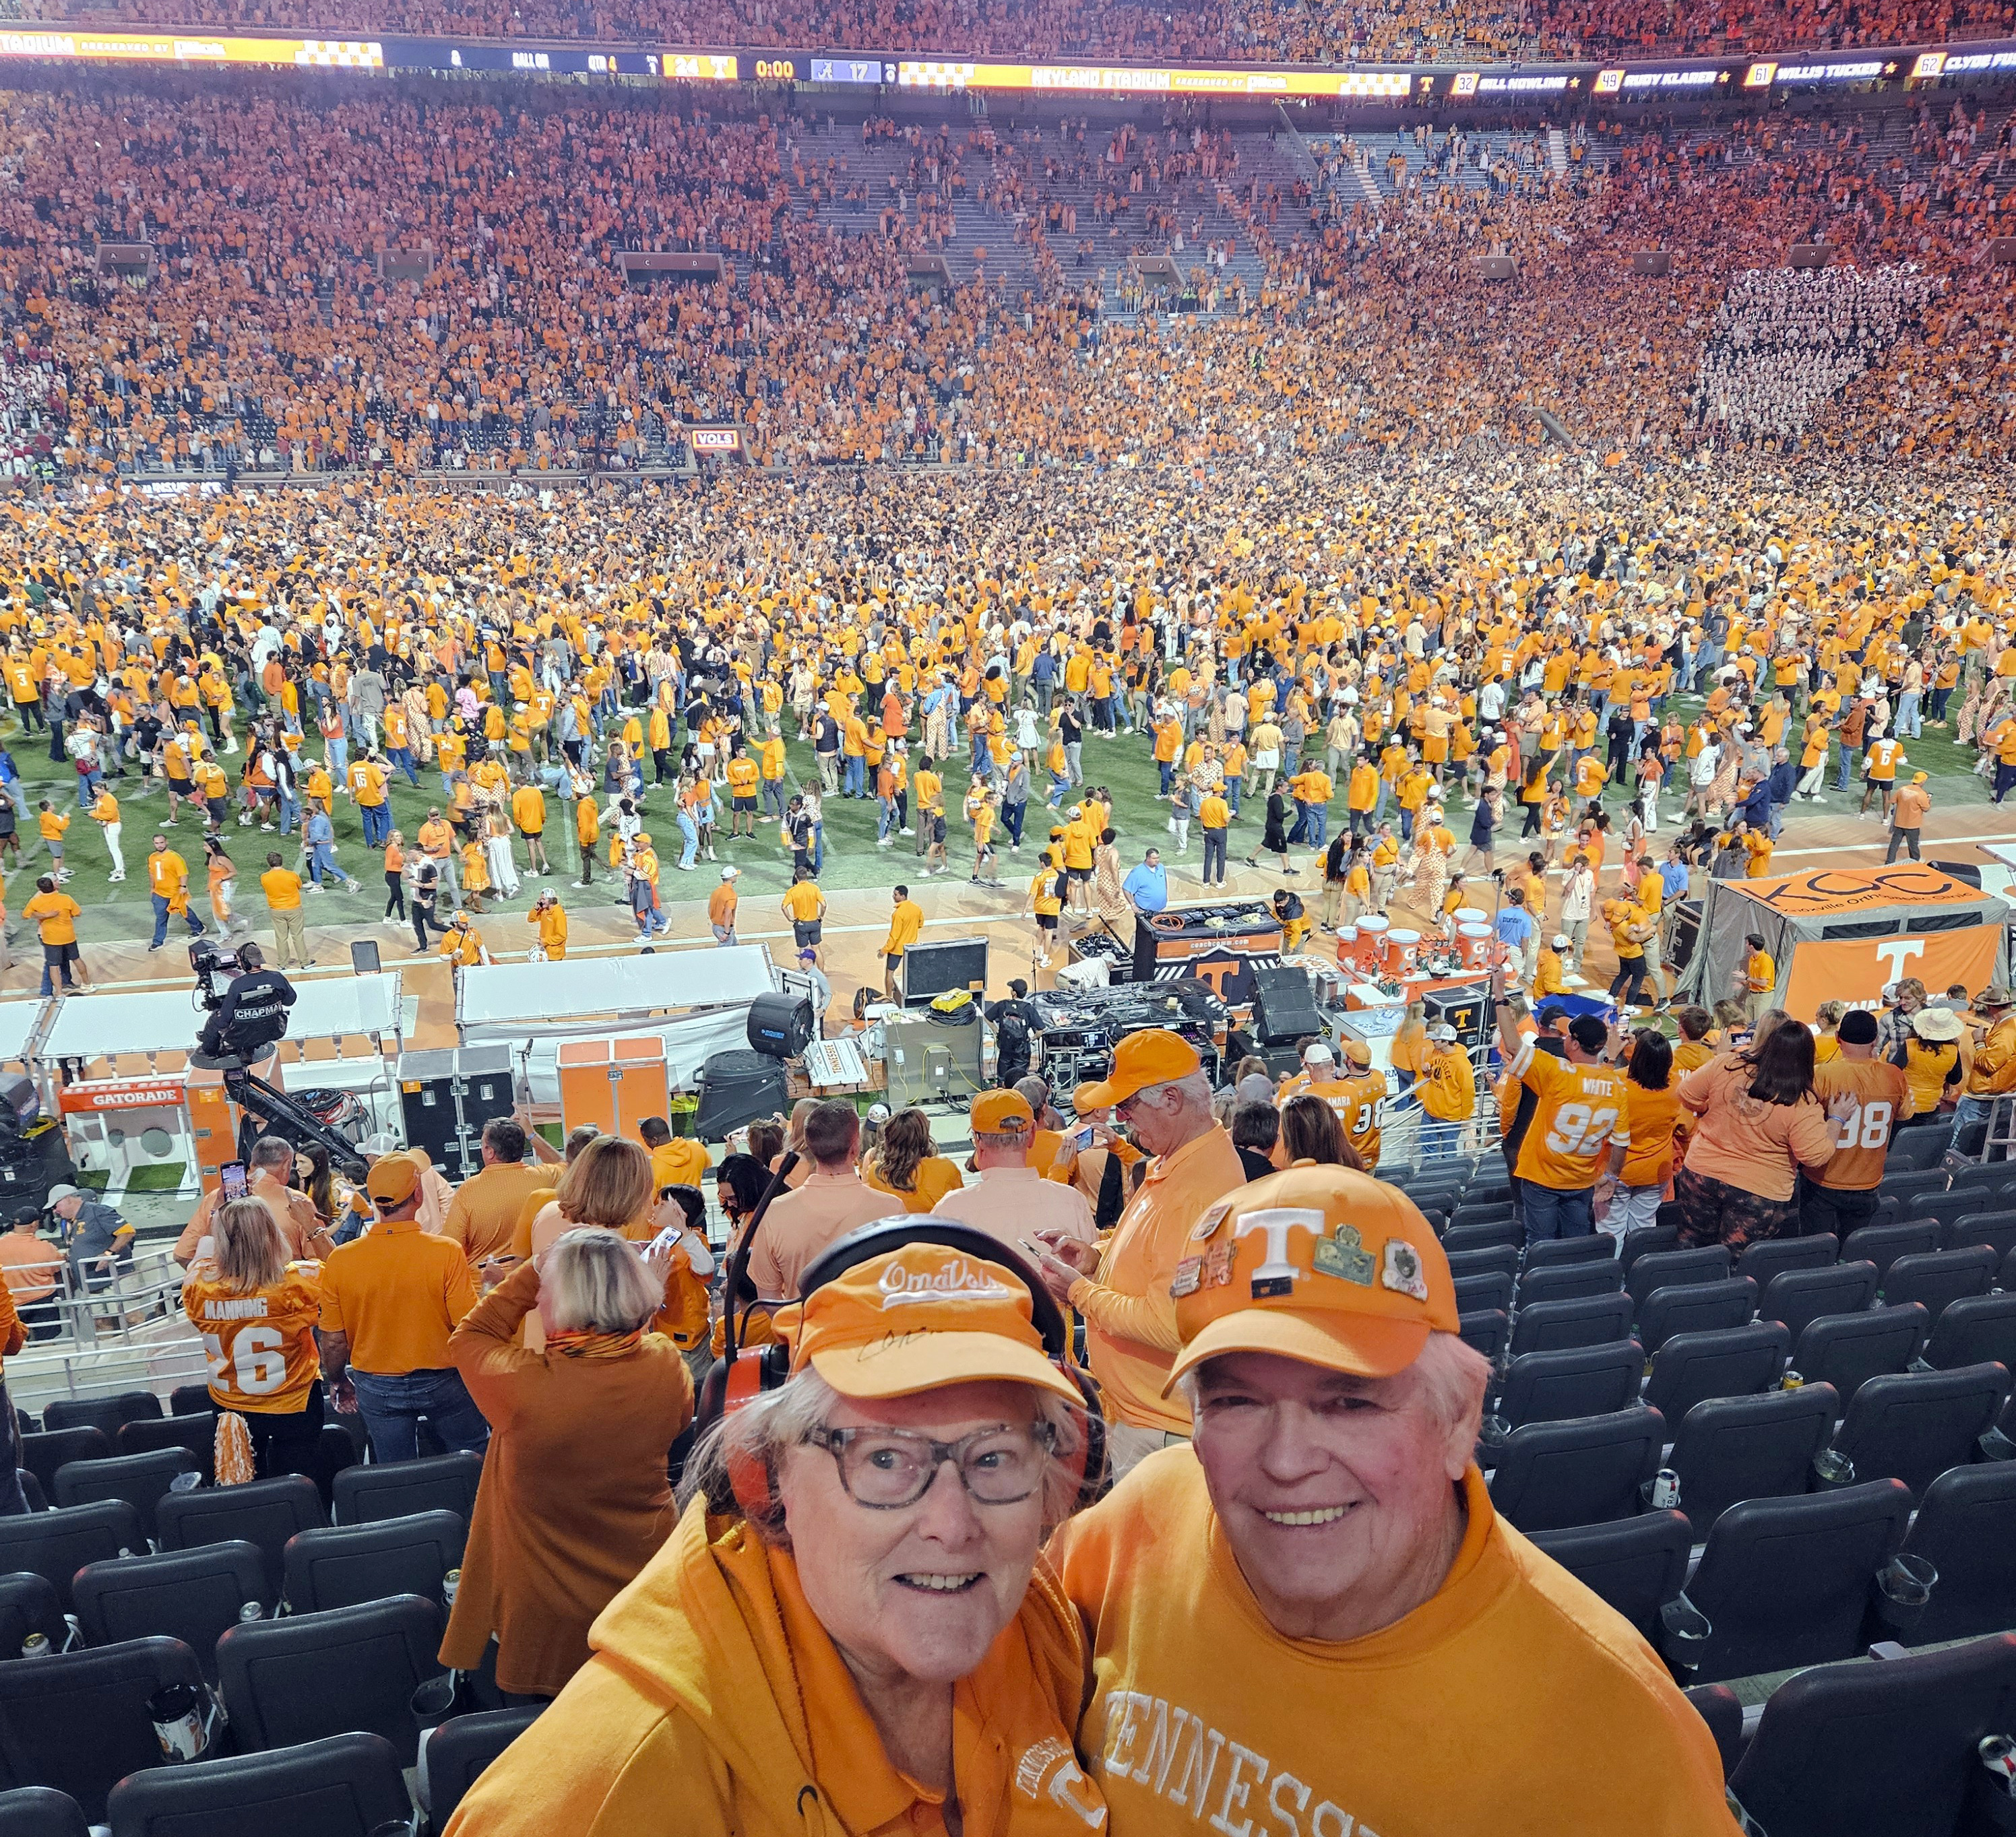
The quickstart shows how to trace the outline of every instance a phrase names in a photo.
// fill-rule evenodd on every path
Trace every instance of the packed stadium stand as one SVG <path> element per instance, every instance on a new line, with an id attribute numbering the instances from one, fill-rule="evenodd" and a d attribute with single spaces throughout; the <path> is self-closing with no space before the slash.
<path id="1" fill-rule="evenodd" d="M 741 7 L 567 4 L 562 0 L 397 0 L 370 18 L 373 31 L 484 37 L 585 38 L 693 46 L 739 45 L 1129 61 L 1341 62 L 1351 59 L 1427 62 L 1538 55 L 1566 57 L 1661 52 L 1704 55 L 1821 47 L 1931 43 L 2005 34 L 2016 17 L 2000 0 L 1950 0 L 1825 8 L 1813 4 L 1625 6 L 1615 0 L 1559 0 L 1514 7 L 1488 0 L 1455 6 L 1238 0 L 1155 7 L 1048 0 L 1039 4 L 805 5 L 790 2 Z M 122 0 L 111 6 L 75 0 L 23 0 L 27 16 L 91 22 L 345 32 L 359 23 L 356 10 L 332 0 Z"/>
<path id="2" fill-rule="evenodd" d="M 513 782 L 496 755 L 583 688 L 572 744 L 599 750 L 679 668 L 808 751 L 830 692 L 846 705 L 884 683 L 887 738 L 908 744 L 910 689 L 945 674 L 917 760 L 950 780 L 970 742 L 977 802 L 990 739 L 983 667 L 1056 614 L 1103 735 L 1158 789 L 1148 836 L 1186 836 L 1178 761 L 1227 739 L 1208 682 L 1185 715 L 1152 699 L 1193 653 L 1211 669 L 1277 643 L 1291 760 L 1393 778 L 1434 668 L 1461 683 L 1450 814 L 1572 738 L 1582 829 L 1541 767 L 1527 839 L 1589 843 L 1621 894 L 1670 841 L 1658 797 L 1685 798 L 1701 880 L 1768 868 L 1740 814 L 1805 733 L 1823 778 L 1845 682 L 1916 721 L 1922 696 L 1944 767 L 1993 844 L 2016 781 L 2016 109 L 2008 84 L 1911 88 L 1899 71 L 1823 92 L 1721 94 L 1684 107 L 1563 89 L 1553 104 L 1306 108 L 794 84 L 578 82 L 331 70 L 142 69 L 10 58 L 0 99 L 0 577 L 23 750 L 72 667 L 106 656 L 196 724 L 193 634 L 242 614 L 240 677 L 203 693 L 218 739 L 355 645 L 447 732 L 452 678 L 484 727 L 506 861 Z M 1529 1238 L 1522 1188 L 1498 1151 L 1521 1077 L 1464 1113 L 1460 1153 L 1396 1092 L 1385 1159 L 1447 1261 L 1442 1328 L 1489 1361 L 1471 1508 L 1562 1600 L 1561 1568 L 1607 1607 L 1594 1638 L 1636 1688 L 1696 1710 L 1679 1735 L 1768 1837 L 1976 1837 L 2016 1825 L 2016 1088 L 1967 1086 L 1985 1038 L 1934 1069 L 1942 1126 L 1900 1132 L 1863 1220 L 1840 1233 L 1698 1242 L 1672 1198 L 1652 1224 Z M 477 1783 L 567 1681 L 535 1689 L 451 1643 L 457 1592 L 497 1535 L 501 1439 L 481 1457 L 438 1404 L 405 1461 L 335 1404 L 291 1472 L 258 1471 L 209 1383 L 91 1386 L 16 1411 L 23 1501 L 0 1519 L 0 1837 L 478 1837 L 502 1815 Z M 1800 47 L 1984 42 L 2016 23 L 2000 1 L 1630 6 L 995 0 L 660 8 L 648 0 L 389 0 L 370 31 L 1241 64 L 1698 54 L 1735 61 Z M 22 16 L 71 26 L 365 30 L 342 0 L 23 0 Z M 726 728 L 705 727 L 706 764 L 666 768 L 716 712 L 697 699 L 632 745 L 640 804 L 646 758 L 667 865 Z M 1378 1285 L 1356 1228 L 1320 1235 L 1316 1270 L 1384 1303 L 1426 1300 L 1432 1245 L 1389 1238 Z M 619 903 L 651 840 L 607 765 L 609 835 L 582 768 L 578 883 L 612 840 Z M 1465 910 L 1425 778 L 1409 811 L 1408 897 Z M 1618 858 L 1593 705 L 1615 748 L 1668 748 Z M 1170 1296 L 1295 1290 L 1197 1256 Z M 543 1550 L 527 1572 L 592 1579 L 596 1609 L 640 1573 Z M 1095 800 L 1059 726 L 1049 809 L 1064 824 Z M 1188 1074 L 1079 1088 L 1078 1113 L 1118 1114 Z M 554 1359 L 611 1356 L 596 1322 L 556 1329 Z M 747 1465 L 700 1501 L 756 1520 Z M 804 1428 L 792 1450 L 851 1465 L 847 1434 Z M 1989 1028 L 2015 1026 L 2016 996 L 1975 979 Z M 1895 983 L 1877 1003 L 1906 1064 L 1909 1012 Z M 157 1259 L 157 1311 L 177 1318 L 183 1271 Z M 333 833 L 363 818 L 338 788 L 319 795 Z M 344 1192 L 360 1230 L 398 1192 Z"/>
<path id="3" fill-rule="evenodd" d="M 1165 364 L 1189 351 L 1229 379 L 1262 328 L 1301 382 L 1294 437 L 1304 451 L 1359 438 L 1535 437 L 1539 408 L 1597 448 L 1864 443 L 1881 392 L 1912 387 L 1917 412 L 1881 431 L 1886 443 L 1993 444 L 2006 424 L 1986 243 L 2014 219 L 2008 111 L 1924 103 L 1861 114 L 1647 128 L 1598 115 L 1570 130 L 1446 128 L 1307 135 L 1287 122 L 1233 131 L 1157 108 L 1138 124 L 880 117 L 683 118 L 670 101 L 591 102 L 535 91 L 483 101 L 416 86 L 390 110 L 331 82 L 264 88 L 249 100 L 164 76 L 89 80 L 62 94 L 22 92 L 6 121 L 6 250 L 16 361 L 7 370 L 9 438 L 69 468 L 168 466 L 635 468 L 666 455 L 669 421 L 743 419 L 760 458 L 1071 456 L 1166 440 L 1174 430 L 1100 414 L 1096 432 L 1037 405 L 1064 378 L 1082 412 L 1141 342 Z M 1857 361 L 1816 372 L 1793 401 L 1775 390 L 1784 355 L 1733 362 L 1730 316 L 1751 311 L 1798 240 L 1899 275 L 1877 321 L 1854 331 Z M 616 257 L 645 249 L 718 254 L 723 279 L 628 280 Z M 154 274 L 143 289 L 113 280 L 92 251 L 119 240 L 149 245 Z M 1669 251 L 1670 275 L 1633 275 L 1630 255 Z M 1447 347 L 1498 351 L 1485 380 Z M 1240 437 L 1221 425 L 1188 448 L 1233 450 Z M 1509 256 L 1509 279 L 1485 279 L 1473 257 Z M 1913 358 L 1935 345 L 1946 356 L 1928 375 Z M 1314 386 L 1348 347 L 1348 373 Z M 430 271 L 399 279 L 401 252 Z"/>

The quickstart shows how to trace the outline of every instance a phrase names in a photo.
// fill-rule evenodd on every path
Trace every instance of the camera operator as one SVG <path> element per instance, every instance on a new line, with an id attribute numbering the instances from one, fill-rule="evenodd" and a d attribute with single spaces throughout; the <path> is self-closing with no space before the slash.
<path id="1" fill-rule="evenodd" d="M 263 953 L 256 944 L 247 944 L 236 954 L 241 973 L 232 980 L 203 1027 L 198 1042 L 198 1052 L 213 1058 L 235 1056 L 250 1063 L 283 1037 L 288 1025 L 288 1011 L 297 1000 L 297 990 L 281 972 L 265 967 Z"/>

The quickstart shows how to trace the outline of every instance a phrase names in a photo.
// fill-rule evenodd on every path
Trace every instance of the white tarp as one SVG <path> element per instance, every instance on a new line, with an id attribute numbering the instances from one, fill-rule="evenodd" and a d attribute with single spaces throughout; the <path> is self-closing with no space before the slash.
<path id="1" fill-rule="evenodd" d="M 743 1005 L 649 1022 L 603 1026 L 595 1030 L 599 1037 L 654 1037 L 664 1042 L 668 1080 L 675 1087 L 690 1091 L 697 1088 L 701 1066 L 715 1053 L 748 1050 L 747 1007 Z M 557 1035 L 528 1039 L 522 1035 L 513 1043 L 513 1061 L 524 1073 L 531 1102 L 552 1105 L 560 1102 L 556 1058 L 563 1038 Z"/>
<path id="2" fill-rule="evenodd" d="M 189 988 L 65 997 L 42 1049 L 43 1057 L 87 1059 L 116 1054 L 191 1050 L 206 1017 L 197 1005 L 193 983 Z M 400 978 L 395 971 L 371 976 L 347 975 L 296 981 L 298 999 L 290 1013 L 288 1037 L 293 1039 L 398 1032 L 400 1009 Z"/>
<path id="3" fill-rule="evenodd" d="M 463 972 L 457 996 L 457 1024 L 464 1042 L 530 1036 L 587 1017 L 661 1013 L 667 1011 L 747 1004 L 777 987 L 768 949 L 761 944 L 655 952 L 651 955 L 571 958 L 557 962 L 471 966 Z M 652 1027 L 619 1026 L 595 1028 L 597 1033 L 647 1033 Z"/>
<path id="4" fill-rule="evenodd" d="M 33 999 L 0 1001 L 0 1062 L 13 1062 L 22 1059 L 48 1001 L 39 997 Z"/>

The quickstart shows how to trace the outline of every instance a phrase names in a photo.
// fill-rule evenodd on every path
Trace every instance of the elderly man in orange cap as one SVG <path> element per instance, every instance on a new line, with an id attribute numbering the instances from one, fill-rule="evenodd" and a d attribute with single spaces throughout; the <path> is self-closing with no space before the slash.
<path id="1" fill-rule="evenodd" d="M 1107 1799 L 1113 1837 L 1211 1824 L 1233 1832 L 1627 1832 L 1639 1837 L 1730 1837 L 1716 1745 L 1651 1650 L 1623 1619 L 1497 1516 L 1473 1454 L 1490 1367 L 1462 1340 L 1449 1263 L 1423 1215 L 1397 1188 L 1334 1166 L 1291 1169 L 1247 1185 L 1198 1217 L 1170 1284 L 1182 1349 L 1165 1382 L 1195 1413 L 1192 1445 L 1150 1457 L 1101 1504 L 1063 1525 L 1050 1544 L 1052 1563 L 1093 1630 L 1094 1682 L 1079 1728 L 1080 1749 Z"/>
<path id="2" fill-rule="evenodd" d="M 1147 1454 L 1188 1436 L 1189 1414 L 1165 1396 L 1165 1381 L 1179 1346 L 1168 1286 L 1193 1227 L 1207 1208 L 1245 1181 L 1245 1170 L 1227 1131 L 1213 1117 L 1211 1088 L 1196 1049 L 1172 1032 L 1147 1029 L 1120 1041 L 1109 1077 L 1075 1094 L 1080 1111 L 1110 1109 L 1154 1160 L 1103 1246 L 1082 1244 L 1053 1231 L 1040 1234 L 1049 1249 L 1041 1269 L 1047 1286 L 1084 1316 L 1089 1363 L 1103 1389 L 1110 1457 L 1116 1475 L 1123 1474 Z"/>

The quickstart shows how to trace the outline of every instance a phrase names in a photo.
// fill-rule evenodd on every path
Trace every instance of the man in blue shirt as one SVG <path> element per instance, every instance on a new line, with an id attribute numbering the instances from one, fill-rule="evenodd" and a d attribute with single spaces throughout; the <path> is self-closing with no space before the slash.
<path id="1" fill-rule="evenodd" d="M 1690 884 L 1690 868 L 1684 857 L 1684 845 L 1677 839 L 1672 847 L 1667 860 L 1658 869 L 1663 893 L 1658 947 L 1662 958 L 1671 952 L 1673 933 L 1678 920 L 1679 902 L 1687 897 Z"/>
<path id="2" fill-rule="evenodd" d="M 360 891 L 360 884 L 340 868 L 335 858 L 333 824 L 327 811 L 317 806 L 308 817 L 303 834 L 309 851 L 309 871 L 312 886 L 318 890 L 322 886 L 325 875 L 343 883 L 349 892 Z"/>
<path id="3" fill-rule="evenodd" d="M 1168 900 L 1166 871 L 1160 864 L 1158 850 L 1150 847 L 1145 853 L 1143 861 L 1129 872 L 1122 883 L 1122 890 L 1137 913 L 1158 913 L 1166 908 Z"/>
<path id="4" fill-rule="evenodd" d="M 1146 850 L 1143 862 L 1131 871 L 1122 883 L 1122 890 L 1136 915 L 1134 936 L 1133 981 L 1143 984 L 1153 979 L 1157 950 L 1157 936 L 1147 919 L 1165 909 L 1168 902 L 1166 872 L 1160 862 L 1158 851 L 1152 847 Z"/>
<path id="5" fill-rule="evenodd" d="M 1056 659 L 1046 642 L 1041 645 L 1033 661 L 1031 676 L 1037 707 L 1046 718 L 1049 711 L 1056 676 Z"/>
<path id="6" fill-rule="evenodd" d="M 1514 962 L 1520 966 L 1520 980 L 1530 980 L 1535 968 L 1536 954 L 1533 948 L 1538 933 L 1538 926 L 1525 905 L 1525 890 L 1514 887 L 1507 891 L 1495 922 L 1496 937 L 1507 947 Z"/>

